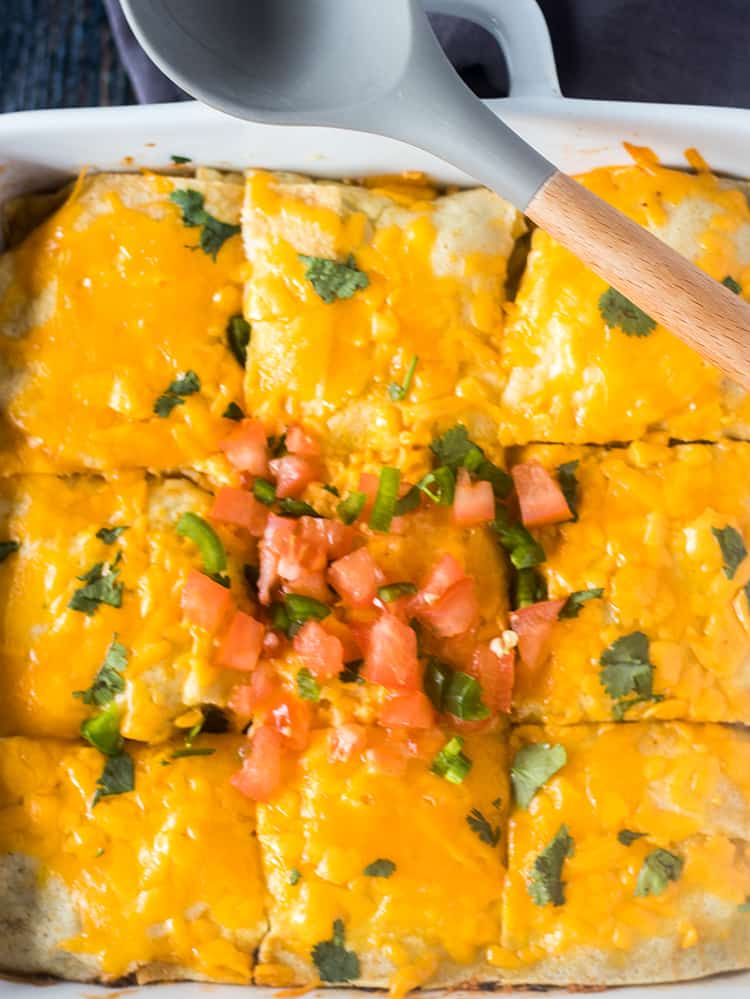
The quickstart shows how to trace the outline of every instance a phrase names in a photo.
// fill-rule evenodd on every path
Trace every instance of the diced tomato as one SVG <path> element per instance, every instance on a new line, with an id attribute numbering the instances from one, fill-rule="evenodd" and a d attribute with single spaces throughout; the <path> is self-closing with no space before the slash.
<path id="1" fill-rule="evenodd" d="M 510 712 L 514 680 L 515 652 L 513 651 L 498 657 L 487 645 L 480 645 L 474 651 L 471 667 L 471 674 L 477 678 L 482 688 L 482 702 L 492 711 L 506 713 Z"/>
<path id="2" fill-rule="evenodd" d="M 261 661 L 253 671 L 249 683 L 236 685 L 232 688 L 228 702 L 231 710 L 243 719 L 249 718 L 257 707 L 270 701 L 276 689 L 275 675 L 269 665 Z"/>
<path id="3" fill-rule="evenodd" d="M 486 481 L 471 482 L 470 475 L 466 469 L 459 469 L 453 507 L 453 514 L 455 523 L 462 526 L 474 526 L 492 521 L 495 516 L 495 501 L 494 494 L 491 484 Z"/>
<path id="4" fill-rule="evenodd" d="M 181 606 L 184 617 L 210 632 L 217 632 L 230 609 L 232 601 L 229 589 L 216 582 L 200 571 L 192 570 L 188 576 L 181 594 Z"/>
<path id="5" fill-rule="evenodd" d="M 510 616 L 511 627 L 518 636 L 518 651 L 520 659 L 527 667 L 535 668 L 544 660 L 550 634 L 565 600 L 559 599 L 539 602 L 512 612 Z"/>
<path id="6" fill-rule="evenodd" d="M 216 494 L 208 516 L 212 519 L 244 528 L 252 535 L 256 537 L 262 536 L 269 514 L 268 508 L 246 490 L 229 487 L 221 487 Z"/>
<path id="7" fill-rule="evenodd" d="M 263 645 L 265 629 L 263 624 L 244 612 L 237 611 L 220 643 L 216 658 L 218 665 L 228 668 L 248 672 L 253 670 L 257 664 Z"/>
<path id="8" fill-rule="evenodd" d="M 236 430 L 221 442 L 220 446 L 233 466 L 240 471 L 248 472 L 255 476 L 265 476 L 268 471 L 267 446 L 265 430 L 262 424 L 257 420 L 246 419 L 241 422 Z"/>
<path id="9" fill-rule="evenodd" d="M 370 643 L 370 638 L 374 622 L 372 621 L 351 621 L 350 626 L 351 633 L 358 650 L 357 655 L 352 658 L 366 658 Z"/>
<path id="10" fill-rule="evenodd" d="M 363 751 L 366 744 L 366 731 L 364 727 L 355 723 L 345 723 L 328 731 L 328 762 L 345 762 Z"/>
<path id="11" fill-rule="evenodd" d="M 258 590 L 261 603 L 270 604 L 270 591 L 279 578 L 279 561 L 296 529 L 295 522 L 291 519 L 271 514 L 268 519 L 260 546 L 259 559 L 260 568 L 258 582 Z"/>
<path id="12" fill-rule="evenodd" d="M 280 458 L 274 459 L 269 463 L 270 470 L 276 478 L 276 489 L 278 498 L 299 497 L 310 483 L 321 478 L 321 469 L 319 461 L 313 458 L 291 455 L 287 455 Z"/>
<path id="13" fill-rule="evenodd" d="M 430 729 L 435 723 L 435 711 L 427 696 L 421 691 L 414 691 L 409 693 L 399 694 L 392 697 L 384 704 L 380 711 L 379 722 L 383 727 L 402 726 L 423 729 Z"/>
<path id="14" fill-rule="evenodd" d="M 413 629 L 393 615 L 383 615 L 373 626 L 370 633 L 365 663 L 361 673 L 366 679 L 391 689 L 416 690 L 420 688 L 421 670 L 417 655 L 417 646 L 416 635 Z"/>
<path id="15" fill-rule="evenodd" d="M 332 519 L 318 521 L 323 525 L 328 545 L 328 556 L 330 560 L 338 560 L 351 552 L 357 539 L 357 532 L 354 527 Z"/>
<path id="16" fill-rule="evenodd" d="M 306 622 L 294 637 L 294 649 L 300 656 L 309 670 L 316 679 L 325 680 L 336 676 L 342 671 L 344 662 L 342 642 L 336 636 L 329 633 L 318 621 L 311 620 Z"/>
<path id="17" fill-rule="evenodd" d="M 331 600 L 331 592 L 327 584 L 325 574 L 321 571 L 309 571 L 302 569 L 295 572 L 293 580 L 285 580 L 284 587 L 285 592 L 292 592 L 311 597 L 324 603 Z"/>
<path id="18" fill-rule="evenodd" d="M 354 607 L 369 607 L 377 595 L 377 590 L 384 580 L 383 574 L 366 548 L 361 548 L 335 561 L 328 569 L 328 578 L 330 583 L 346 603 Z"/>
<path id="19" fill-rule="evenodd" d="M 243 760 L 242 768 L 230 778 L 230 783 L 241 793 L 252 800 L 262 802 L 268 802 L 277 789 L 281 780 L 282 742 L 279 733 L 269 726 L 261 726 L 253 730 L 248 753 Z"/>
<path id="20" fill-rule="evenodd" d="M 421 589 L 418 596 L 427 603 L 434 603 L 435 599 L 443 595 L 448 588 L 466 577 L 464 569 L 453 555 L 446 553 L 436 562 Z"/>
<path id="21" fill-rule="evenodd" d="M 285 443 L 288 451 L 292 454 L 307 457 L 318 457 L 321 453 L 320 443 L 313 437 L 304 431 L 297 425 L 293 425 L 287 430 Z"/>
<path id="22" fill-rule="evenodd" d="M 301 700 L 291 695 L 282 695 L 270 712 L 275 727 L 292 749 L 299 751 L 305 749 L 309 741 L 309 736 L 312 723 L 312 714 L 309 702 Z"/>
<path id="23" fill-rule="evenodd" d="M 325 600 L 329 595 L 323 572 L 327 564 L 327 537 L 322 520 L 304 516 L 295 520 L 270 514 L 260 546 L 260 571 L 258 585 L 260 601 L 265 604 L 270 603 L 270 592 L 273 585 L 281 579 L 297 592 Z"/>
<path id="24" fill-rule="evenodd" d="M 466 633 L 478 623 L 479 615 L 479 604 L 476 589 L 476 581 L 471 577 L 465 577 L 449 587 L 433 604 L 416 609 L 417 617 L 424 622 L 438 635 L 446 638 Z"/>
<path id="25" fill-rule="evenodd" d="M 511 472 L 518 498 L 523 524 L 528 527 L 552 524 L 571 519 L 572 513 L 558 482 L 553 478 L 549 471 L 536 461 L 517 465 L 512 468 Z"/>

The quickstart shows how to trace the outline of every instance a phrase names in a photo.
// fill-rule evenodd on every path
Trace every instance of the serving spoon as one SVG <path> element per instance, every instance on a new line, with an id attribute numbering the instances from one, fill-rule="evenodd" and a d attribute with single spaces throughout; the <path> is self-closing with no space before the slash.
<path id="1" fill-rule="evenodd" d="M 443 53 L 418 0 L 120 0 L 136 36 L 155 63 L 184 90 L 213 107 L 236 117 L 271 124 L 326 126 L 393 137 L 437 155 L 507 199 L 623 295 L 739 383 L 750 390 L 750 305 L 661 241 L 556 168 L 493 113 L 465 86 Z"/>

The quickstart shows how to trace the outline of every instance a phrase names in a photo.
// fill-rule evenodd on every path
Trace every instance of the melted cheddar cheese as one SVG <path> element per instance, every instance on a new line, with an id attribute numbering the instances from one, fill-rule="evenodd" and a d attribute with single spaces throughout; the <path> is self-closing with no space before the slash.
<path id="1" fill-rule="evenodd" d="M 510 818 L 508 876 L 503 907 L 503 944 L 532 969 L 538 961 L 553 981 L 555 965 L 567 961 L 582 984 L 605 980 L 648 980 L 648 973 L 670 977 L 659 948 L 666 945 L 675 969 L 685 955 L 711 941 L 716 950 L 746 947 L 749 933 L 738 910 L 750 893 L 750 740 L 745 733 L 717 726 L 638 724 L 546 728 L 522 727 L 514 732 L 511 759 L 520 747 L 541 742 L 564 746 L 568 758 L 563 767 L 538 790 L 526 811 L 516 807 Z M 535 905 L 528 889 L 534 864 L 564 824 L 574 844 L 562 867 L 564 904 Z M 647 856 L 656 849 L 665 849 L 684 862 L 680 876 L 649 896 L 635 894 L 639 875 Z M 645 834 L 626 846 L 617 837 L 624 829 Z M 512 972 L 519 981 L 524 972 Z"/>
<path id="2" fill-rule="evenodd" d="M 669 447 L 651 442 L 611 450 L 542 446 L 526 448 L 521 458 L 540 461 L 553 472 L 563 462 L 576 461 L 578 520 L 535 530 L 548 559 L 539 567 L 553 600 L 577 591 L 603 587 L 603 597 L 586 602 L 577 617 L 556 622 L 549 640 L 547 660 L 533 670 L 519 669 L 515 695 L 516 715 L 527 720 L 577 721 L 610 719 L 615 701 L 602 686 L 600 658 L 611 644 L 635 631 L 647 635 L 655 699 L 646 699 L 627 709 L 626 718 L 692 719 L 698 721 L 743 721 L 750 718 L 750 611 L 745 587 L 750 579 L 750 558 L 727 567 L 717 533 L 729 527 L 750 543 L 750 444 L 726 441 L 713 446 L 700 444 Z"/>
<path id="3" fill-rule="evenodd" d="M 216 459 L 218 443 L 228 430 L 222 415 L 230 401 L 241 401 L 242 370 L 224 343 L 228 318 L 241 311 L 242 244 L 237 236 L 227 239 L 214 260 L 197 247 L 199 229 L 186 227 L 168 196 L 177 189 L 191 189 L 204 195 L 206 209 L 222 220 L 237 225 L 243 187 L 235 183 L 105 174 L 80 180 L 62 208 L 31 233 L 21 245 L 0 259 L 0 366 L 5 406 L 0 432 L 0 457 L 5 471 L 79 471 L 83 469 L 210 467 L 219 475 L 225 464 Z M 176 378 L 193 369 L 202 387 L 163 419 L 154 413 L 154 404 Z"/>
<path id="4" fill-rule="evenodd" d="M 499 933 L 500 893 L 504 876 L 502 827 L 508 796 L 503 741 L 497 736 L 468 736 L 464 749 L 475 765 L 464 782 L 456 786 L 429 772 L 424 763 L 441 745 L 416 742 L 416 756 L 402 772 L 384 773 L 360 761 L 328 762 L 326 731 L 315 733 L 309 749 L 300 759 L 286 791 L 258 810 L 258 829 L 271 898 L 269 935 L 263 939 L 257 976 L 260 982 L 310 983 L 318 974 L 309 957 L 314 945 L 329 938 L 334 920 L 343 920 L 346 946 L 359 956 L 361 984 L 392 982 L 408 987 L 466 977 L 459 965 L 469 965 Z M 498 845 L 482 841 L 466 820 L 476 808 L 498 832 Z M 394 866 L 389 876 L 368 875 L 364 870 L 377 860 L 390 860 Z M 377 730 L 367 733 L 371 747 L 383 740 Z"/>
<path id="5" fill-rule="evenodd" d="M 255 826 L 254 806 L 235 792 L 227 780 L 237 762 L 239 739 L 200 737 L 201 749 L 215 749 L 213 755 L 173 758 L 175 746 L 135 751 L 135 792 L 104 798 L 92 807 L 96 783 L 102 771 L 103 757 L 96 750 L 69 743 L 17 738 L 0 740 L 0 852 L 32 856 L 41 867 L 16 888 L 51 904 L 59 898 L 54 886 L 61 884 L 67 893 L 58 905 L 69 909 L 70 936 L 56 944 L 75 958 L 76 977 L 119 978 L 138 969 L 171 970 L 172 975 L 245 983 L 251 980 L 252 954 L 265 928 L 265 898 Z M 6 964 L 19 927 L 5 926 L 0 952 Z M 37 915 L 43 926 L 62 914 L 52 908 Z"/>
<path id="6" fill-rule="evenodd" d="M 539 440 L 567 443 L 592 443 L 633 440 L 654 429 L 664 429 L 681 440 L 712 439 L 722 434 L 746 436 L 750 427 L 750 404 L 742 391 L 661 326 L 645 336 L 626 335 L 621 328 L 607 326 L 598 305 L 607 285 L 540 229 L 535 231 L 527 264 L 503 341 L 502 440 L 509 445 Z M 750 207 L 744 192 L 706 172 L 689 174 L 646 162 L 641 165 L 597 170 L 577 178 L 589 189 L 684 254 L 718 281 L 730 276 L 750 296 Z"/>

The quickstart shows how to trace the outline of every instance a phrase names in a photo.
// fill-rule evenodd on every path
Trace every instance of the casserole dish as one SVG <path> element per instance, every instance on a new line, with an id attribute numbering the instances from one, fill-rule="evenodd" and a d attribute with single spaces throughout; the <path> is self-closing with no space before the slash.
<path id="1" fill-rule="evenodd" d="M 4 170 L 0 178 L 2 198 L 55 184 L 85 163 L 100 169 L 164 166 L 171 155 L 188 156 L 197 162 L 232 168 L 254 163 L 277 169 L 294 169 L 325 176 L 354 176 L 411 169 L 424 170 L 445 183 L 461 183 L 470 180 L 430 157 L 395 142 L 321 130 L 265 128 L 234 122 L 192 104 L 174 109 L 122 109 L 115 111 L 52 112 L 13 116 L 0 126 Z M 742 136 L 748 137 L 750 122 L 742 112 L 724 111 L 699 112 L 693 109 L 617 107 L 562 101 L 557 93 L 548 40 L 541 31 L 538 11 L 531 4 L 520 9 L 507 3 L 505 14 L 495 15 L 475 4 L 465 5 L 466 12 L 487 21 L 505 43 L 514 85 L 510 100 L 492 103 L 528 138 L 570 172 L 623 160 L 620 141 L 653 146 L 664 162 L 678 164 L 684 146 L 697 145 L 715 169 L 729 173 L 741 171 Z M 540 80 L 515 73 L 518 66 L 540 68 Z M 61 995 L 79 995 L 76 986 L 56 986 Z M 699 985 L 682 986 L 684 994 L 698 994 Z M 655 994 L 655 990 L 633 990 L 633 995 Z M 195 986 L 176 986 L 182 995 Z M 742 979 L 732 979 L 726 985 L 730 989 Z"/>

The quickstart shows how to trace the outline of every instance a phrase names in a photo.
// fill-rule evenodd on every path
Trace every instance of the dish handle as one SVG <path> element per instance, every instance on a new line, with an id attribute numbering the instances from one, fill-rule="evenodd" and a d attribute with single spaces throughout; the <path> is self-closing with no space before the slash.
<path id="1" fill-rule="evenodd" d="M 509 80 L 509 96 L 514 98 L 545 97 L 561 97 L 560 88 L 549 30 L 542 12 L 535 0 L 425 0 L 425 7 L 431 12 L 459 16 L 480 25 L 493 35 L 502 49 L 506 62 Z"/>

